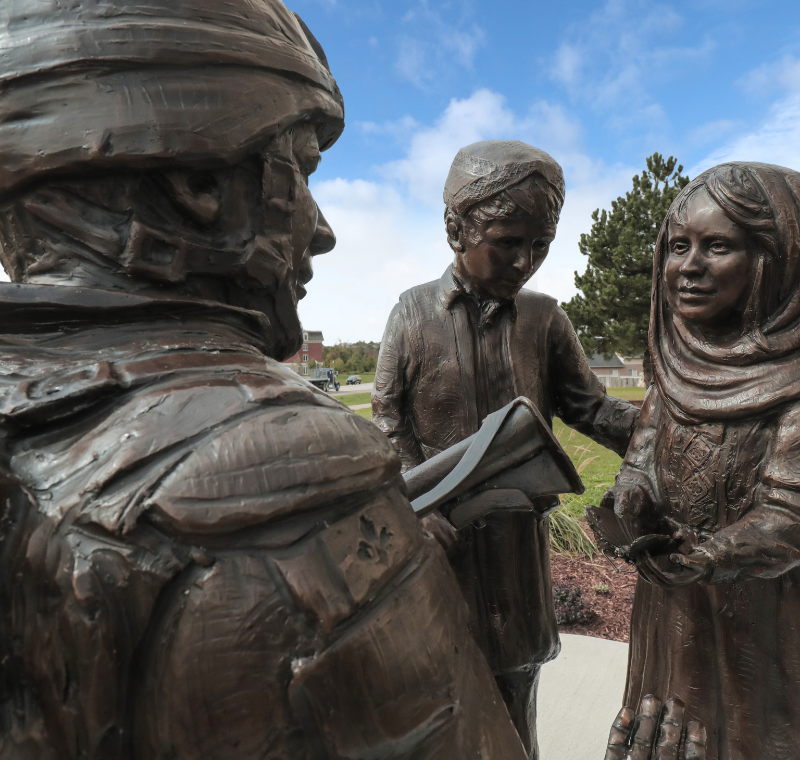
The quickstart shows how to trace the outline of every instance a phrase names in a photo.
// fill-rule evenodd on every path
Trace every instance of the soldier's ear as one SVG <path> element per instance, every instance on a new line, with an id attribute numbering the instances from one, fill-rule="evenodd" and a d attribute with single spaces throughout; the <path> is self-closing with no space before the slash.
<path id="1" fill-rule="evenodd" d="M 217 221 L 221 211 L 219 182 L 215 174 L 209 171 L 185 170 L 176 170 L 162 173 L 167 191 L 177 207 L 194 221 L 202 225 L 209 225 Z"/>
<path id="2" fill-rule="evenodd" d="M 465 234 L 463 220 L 449 209 L 446 214 L 445 220 L 448 242 L 452 250 L 456 253 L 460 253 L 465 250 L 464 239 Z"/>

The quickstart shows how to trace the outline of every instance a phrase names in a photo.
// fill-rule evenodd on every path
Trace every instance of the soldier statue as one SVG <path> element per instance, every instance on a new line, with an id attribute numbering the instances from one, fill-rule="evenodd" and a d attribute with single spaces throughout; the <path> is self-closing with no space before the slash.
<path id="1" fill-rule="evenodd" d="M 0 258 L 13 283 L 0 285 L 0 756 L 5 760 L 303 760 L 383 758 L 518 760 L 525 755 L 485 661 L 467 631 L 467 612 L 445 554 L 421 528 L 405 496 L 400 460 L 381 432 L 279 364 L 303 342 L 296 308 L 312 275 L 311 258 L 331 250 L 335 238 L 307 188 L 308 177 L 343 129 L 343 102 L 318 41 L 279 0 L 25 0 L 0 6 Z"/>

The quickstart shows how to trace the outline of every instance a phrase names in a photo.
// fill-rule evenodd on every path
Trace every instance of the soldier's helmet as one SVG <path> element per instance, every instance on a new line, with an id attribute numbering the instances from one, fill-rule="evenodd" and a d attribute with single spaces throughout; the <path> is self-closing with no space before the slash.
<path id="1" fill-rule="evenodd" d="M 344 125 L 343 101 L 321 47 L 302 21 L 278 0 L 78 0 L 66 3 L 55 0 L 11 0 L 0 4 L 0 198 L 45 175 L 99 169 L 161 167 L 165 162 L 189 164 L 211 155 L 231 164 L 299 120 L 314 123 L 322 151 L 339 137 Z"/>

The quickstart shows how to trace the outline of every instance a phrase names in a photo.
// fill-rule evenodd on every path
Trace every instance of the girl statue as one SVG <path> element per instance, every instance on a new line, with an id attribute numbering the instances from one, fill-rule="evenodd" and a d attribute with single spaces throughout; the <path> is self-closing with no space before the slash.
<path id="1" fill-rule="evenodd" d="M 655 249 L 652 312 L 649 341 L 655 381 L 648 392 L 640 420 L 615 485 L 588 515 L 604 548 L 636 562 L 639 574 L 632 617 L 629 672 L 623 709 L 612 730 L 607 758 L 704 758 L 711 760 L 800 758 L 800 173 L 773 165 L 729 162 L 709 170 L 687 185 L 670 208 Z"/>

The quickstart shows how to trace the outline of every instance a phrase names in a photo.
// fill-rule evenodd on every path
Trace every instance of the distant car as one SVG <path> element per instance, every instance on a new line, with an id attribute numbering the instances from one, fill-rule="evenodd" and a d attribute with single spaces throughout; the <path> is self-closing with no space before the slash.
<path id="1" fill-rule="evenodd" d="M 352 385 L 361 384 L 363 379 L 358 375 L 350 375 L 346 381 L 346 385 Z"/>

